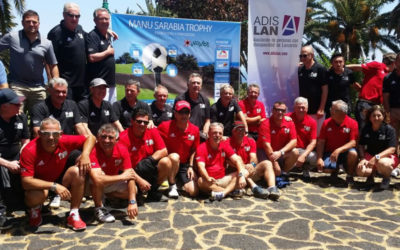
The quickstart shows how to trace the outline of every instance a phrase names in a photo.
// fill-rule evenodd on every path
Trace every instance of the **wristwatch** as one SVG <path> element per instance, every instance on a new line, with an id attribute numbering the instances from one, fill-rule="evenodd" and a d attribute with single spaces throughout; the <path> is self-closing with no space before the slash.
<path id="1" fill-rule="evenodd" d="M 256 163 L 254 162 L 250 162 L 250 164 L 254 167 L 256 167 Z"/>
<path id="2" fill-rule="evenodd" d="M 55 182 L 54 181 L 51 187 L 50 186 L 50 191 L 55 192 L 56 192 L 56 187 L 57 183 Z"/>
<path id="3" fill-rule="evenodd" d="M 381 158 L 379 154 L 376 154 L 375 157 L 378 161 L 380 158 Z"/>
<path id="4" fill-rule="evenodd" d="M 239 172 L 238 175 L 238 177 L 243 177 L 243 173 L 241 172 Z"/>
<path id="5" fill-rule="evenodd" d="M 280 151 L 282 157 L 283 156 L 285 155 L 285 151 L 283 150 Z"/>
<path id="6" fill-rule="evenodd" d="M 133 204 L 131 205 L 136 204 L 136 201 L 135 200 L 131 200 L 130 199 L 129 204 Z"/>

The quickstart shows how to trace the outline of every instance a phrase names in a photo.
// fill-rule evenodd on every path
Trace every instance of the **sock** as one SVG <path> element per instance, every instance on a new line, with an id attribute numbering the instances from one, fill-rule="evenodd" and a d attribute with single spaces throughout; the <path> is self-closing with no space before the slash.
<path id="1" fill-rule="evenodd" d="M 175 189 L 176 191 L 177 187 L 176 184 L 172 184 L 170 187 L 171 190 Z"/>
<path id="2" fill-rule="evenodd" d="M 71 209 L 70 214 L 71 216 L 72 214 L 73 218 L 75 221 L 79 220 L 79 209 Z"/>

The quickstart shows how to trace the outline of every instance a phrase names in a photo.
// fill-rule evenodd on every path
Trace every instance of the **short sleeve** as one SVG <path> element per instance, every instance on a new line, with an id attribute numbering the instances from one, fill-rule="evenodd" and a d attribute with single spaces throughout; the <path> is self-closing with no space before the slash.
<path id="1" fill-rule="evenodd" d="M 81 121 L 85 123 L 88 123 L 88 116 L 89 118 L 88 109 L 89 109 L 88 105 L 89 105 L 87 101 L 85 100 L 84 100 L 78 103 L 78 105 L 79 113 L 81 117 Z"/>
<path id="2" fill-rule="evenodd" d="M 5 68 L 2 62 L 0 60 L 0 84 L 4 84 L 7 83 L 7 77 L 6 73 Z"/>
<path id="3" fill-rule="evenodd" d="M 99 41 L 100 42 L 97 36 L 93 35 L 95 34 L 94 32 L 90 32 L 87 36 L 86 42 L 87 54 L 93 54 L 98 53 L 99 49 L 98 48 Z"/>
<path id="4" fill-rule="evenodd" d="M 42 101 L 33 106 L 31 113 L 33 127 L 39 127 L 41 122 L 43 119 L 47 118 L 48 114 L 48 110 L 46 110 L 46 105 L 44 105 L 44 101 Z"/>
<path id="5" fill-rule="evenodd" d="M 48 49 L 45 55 L 45 59 L 47 63 L 47 64 L 52 65 L 57 65 L 57 63 L 58 63 L 54 52 L 53 45 L 51 41 L 47 40 L 49 45 L 48 48 Z"/>

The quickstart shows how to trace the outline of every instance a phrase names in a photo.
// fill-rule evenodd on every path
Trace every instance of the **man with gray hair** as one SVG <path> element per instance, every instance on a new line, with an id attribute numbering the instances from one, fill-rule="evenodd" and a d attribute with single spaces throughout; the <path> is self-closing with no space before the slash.
<path id="1" fill-rule="evenodd" d="M 54 78 L 49 82 L 48 89 L 49 97 L 37 104 L 32 108 L 31 117 L 33 128 L 33 136 L 37 137 L 41 121 L 48 117 L 52 117 L 56 119 L 60 122 L 63 133 L 69 135 L 77 134 L 84 135 L 86 134 L 86 130 L 83 125 L 77 104 L 72 100 L 66 99 L 68 94 L 68 84 L 65 79 L 61 78 Z"/>
<path id="2" fill-rule="evenodd" d="M 354 182 L 353 178 L 358 161 L 358 155 L 356 149 L 355 149 L 358 136 L 358 123 L 347 115 L 348 107 L 346 103 L 342 100 L 332 101 L 331 112 L 331 117 L 324 121 L 318 138 L 317 147 L 317 163 L 318 171 L 323 171 L 331 174 L 332 179 L 336 179 L 340 165 L 343 165 L 347 173 L 346 182 L 351 186 Z"/>
<path id="3" fill-rule="evenodd" d="M 297 144 L 296 148 L 299 152 L 299 156 L 297 159 L 297 161 L 293 167 L 303 168 L 303 176 L 305 181 L 310 181 L 309 165 L 316 166 L 316 153 L 314 150 L 316 145 L 317 137 L 317 125 L 316 121 L 307 114 L 308 110 L 308 100 L 303 97 L 297 97 L 294 101 L 294 112 L 290 113 L 289 115 L 292 119 L 295 125 L 297 137 Z"/>
<path id="4" fill-rule="evenodd" d="M 173 110 L 171 106 L 167 104 L 166 103 L 166 102 L 168 98 L 168 90 L 165 86 L 161 85 L 157 85 L 154 91 L 154 93 L 155 101 L 153 101 L 150 107 L 151 108 L 154 125 L 157 126 L 163 122 L 163 121 L 167 121 L 172 119 L 173 114 Z"/>

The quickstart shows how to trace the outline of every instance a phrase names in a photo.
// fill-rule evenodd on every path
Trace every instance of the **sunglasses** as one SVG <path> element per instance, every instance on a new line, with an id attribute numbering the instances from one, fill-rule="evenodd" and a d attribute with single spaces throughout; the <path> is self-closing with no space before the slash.
<path id="1" fill-rule="evenodd" d="M 100 138 L 104 140 L 108 138 L 110 140 L 114 140 L 116 137 L 115 136 L 105 135 L 100 135 Z"/>
<path id="2" fill-rule="evenodd" d="M 76 19 L 80 18 L 80 14 L 76 15 L 72 14 L 67 12 L 66 14 L 68 14 L 66 15 L 72 18 L 78 18 Z"/>
<path id="3" fill-rule="evenodd" d="M 186 115 L 190 114 L 190 111 L 186 109 L 178 111 L 177 112 L 177 113 Z"/>
<path id="4" fill-rule="evenodd" d="M 286 111 L 286 109 L 283 109 L 273 108 L 274 111 L 279 112 L 285 113 Z"/>
<path id="5" fill-rule="evenodd" d="M 300 53 L 299 58 L 305 58 L 309 55 L 307 54 L 301 54 Z"/>
<path id="6" fill-rule="evenodd" d="M 149 121 L 141 120 L 135 120 L 136 123 L 140 125 L 140 124 L 147 125 L 149 124 Z"/>
<path id="7" fill-rule="evenodd" d="M 57 138 L 61 136 L 62 132 L 60 131 L 40 131 L 40 135 L 44 136 L 45 137 L 51 137 L 51 136 L 55 138 Z"/>

